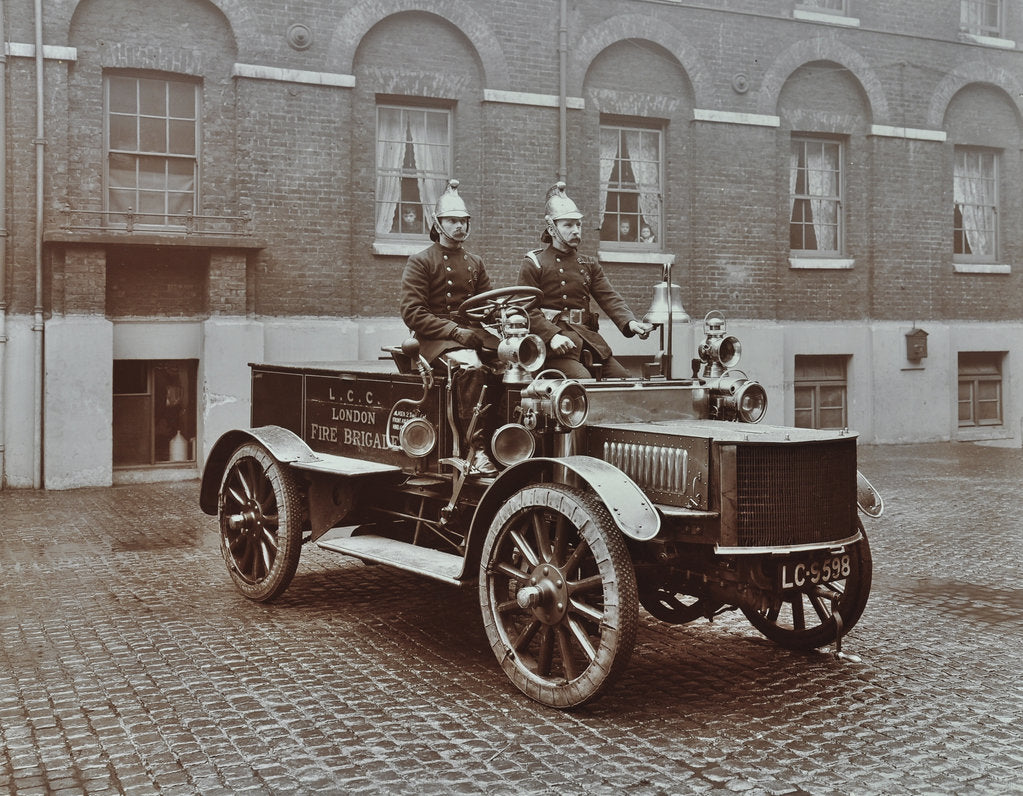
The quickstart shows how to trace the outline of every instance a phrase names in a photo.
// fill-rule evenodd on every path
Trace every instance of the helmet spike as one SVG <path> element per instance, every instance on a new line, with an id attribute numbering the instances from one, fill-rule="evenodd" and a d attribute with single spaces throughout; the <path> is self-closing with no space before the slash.
<path id="1" fill-rule="evenodd" d="M 444 217 L 457 217 L 467 219 L 471 217 L 463 199 L 458 195 L 459 180 L 451 178 L 448 182 L 447 187 L 437 200 L 434 213 L 434 217 L 438 219 Z"/>
<path id="2" fill-rule="evenodd" d="M 547 221 L 555 221 L 565 219 L 573 219 L 577 220 L 584 217 L 573 200 L 568 197 L 565 192 L 567 186 L 564 181 L 559 181 L 547 191 L 545 214 Z"/>

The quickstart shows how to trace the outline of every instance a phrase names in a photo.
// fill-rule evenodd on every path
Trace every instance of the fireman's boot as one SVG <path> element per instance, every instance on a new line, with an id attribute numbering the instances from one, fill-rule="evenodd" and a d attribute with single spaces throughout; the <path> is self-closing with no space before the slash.
<path id="1" fill-rule="evenodd" d="M 463 450 L 469 464 L 469 474 L 490 477 L 497 475 L 497 469 L 485 450 L 486 430 L 488 426 L 486 419 L 490 412 L 484 411 L 478 416 L 474 425 L 473 418 L 480 400 L 482 389 L 487 380 L 487 371 L 482 368 L 468 368 L 457 373 L 454 391 L 459 429 L 463 442 Z"/>

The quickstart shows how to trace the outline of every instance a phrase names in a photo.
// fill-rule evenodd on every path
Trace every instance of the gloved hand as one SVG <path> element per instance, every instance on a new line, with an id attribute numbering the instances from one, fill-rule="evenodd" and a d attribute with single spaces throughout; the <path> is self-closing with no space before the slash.
<path id="1" fill-rule="evenodd" d="M 575 344 L 568 336 L 560 334 L 555 334 L 551 339 L 549 343 L 549 347 L 553 354 L 567 354 L 576 348 Z"/>
<path id="2" fill-rule="evenodd" d="M 646 323 L 634 320 L 629 322 L 629 329 L 643 340 L 647 339 L 653 328 L 653 324 Z"/>
<path id="3" fill-rule="evenodd" d="M 459 327 L 452 333 L 452 337 L 458 344 L 468 348 L 479 349 L 483 348 L 487 338 L 485 334 L 482 330 L 471 328 Z"/>

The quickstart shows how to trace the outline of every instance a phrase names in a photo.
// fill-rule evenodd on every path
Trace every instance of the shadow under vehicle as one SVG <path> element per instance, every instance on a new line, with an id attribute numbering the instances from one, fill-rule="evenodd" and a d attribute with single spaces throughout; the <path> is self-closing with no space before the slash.
<path id="1" fill-rule="evenodd" d="M 433 373 L 413 341 L 388 349 L 391 359 L 368 362 L 300 365 L 252 364 L 252 427 L 227 431 L 212 448 L 202 477 L 200 506 L 218 518 L 224 559 L 236 587 L 251 600 L 270 601 L 289 587 L 305 543 L 478 591 L 485 631 L 497 659 L 515 687 L 543 705 L 565 709 L 588 702 L 606 690 L 626 666 L 634 645 L 640 605 L 660 621 L 681 624 L 737 607 L 766 638 L 798 651 L 840 644 L 864 611 L 871 585 L 871 550 L 857 511 L 876 516 L 884 509 L 880 496 L 857 470 L 856 434 L 845 430 L 816 430 L 760 424 L 768 401 L 763 387 L 737 369 L 741 346 L 718 311 L 707 314 L 691 378 L 671 378 L 646 368 L 645 378 L 574 380 L 542 367 L 545 345 L 528 331 L 528 310 L 540 301 L 539 291 L 522 287 L 492 290 L 464 302 L 459 311 L 500 336 L 493 383 L 477 403 L 474 421 L 487 409 L 500 415 L 499 428 L 485 438 L 472 428 L 462 449 L 454 420 L 452 373 Z M 500 467 L 496 477 L 480 477 L 469 464 L 483 445 Z"/>

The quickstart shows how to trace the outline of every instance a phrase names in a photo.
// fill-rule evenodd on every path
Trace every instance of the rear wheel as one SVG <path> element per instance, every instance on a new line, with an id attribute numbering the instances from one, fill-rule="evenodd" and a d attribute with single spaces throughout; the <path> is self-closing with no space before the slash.
<path id="1" fill-rule="evenodd" d="M 626 666 L 634 645 L 638 621 L 638 603 L 635 574 L 623 540 L 604 505 L 594 495 L 572 488 L 554 484 L 522 488 L 503 505 L 493 520 L 483 547 L 479 584 L 484 626 L 494 653 L 511 681 L 527 696 L 550 707 L 567 708 L 589 702 L 609 686 Z"/>
<path id="2" fill-rule="evenodd" d="M 864 611 L 872 582 L 872 558 L 865 534 L 862 540 L 846 547 L 849 557 L 849 572 L 846 578 L 826 584 L 785 589 L 780 607 L 766 610 L 741 609 L 751 624 L 766 637 L 784 647 L 796 650 L 808 650 L 832 644 L 854 626 Z M 863 530 L 858 518 L 859 531 Z"/>
<path id="3" fill-rule="evenodd" d="M 221 549 L 230 574 L 237 588 L 247 597 L 256 601 L 269 601 L 281 594 L 290 583 L 297 569 L 302 543 L 302 518 L 297 486 L 291 473 L 279 463 L 258 443 L 247 443 L 236 450 L 227 464 L 219 495 L 219 512 L 221 535 Z"/>

